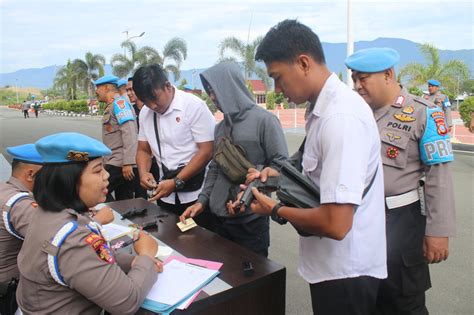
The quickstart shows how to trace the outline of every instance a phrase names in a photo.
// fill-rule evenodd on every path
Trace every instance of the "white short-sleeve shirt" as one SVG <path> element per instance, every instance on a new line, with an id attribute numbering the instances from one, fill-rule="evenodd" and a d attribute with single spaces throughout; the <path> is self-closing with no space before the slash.
<path id="1" fill-rule="evenodd" d="M 385 216 L 383 173 L 380 154 L 380 141 L 378 129 L 372 112 L 363 99 L 339 80 L 333 73 L 326 82 L 306 123 L 307 138 L 303 158 L 303 170 L 320 189 L 321 203 L 353 204 L 358 206 L 354 215 L 352 228 L 343 240 L 339 241 L 324 237 L 300 237 L 300 260 L 298 270 L 301 276 L 310 283 L 363 276 L 370 276 L 381 279 L 387 277 L 386 254 Z M 372 187 L 362 201 L 363 191 L 369 184 L 377 168 L 377 173 Z"/>
<path id="2" fill-rule="evenodd" d="M 197 97 L 189 93 L 184 92 L 175 88 L 175 92 L 174 97 L 167 111 L 162 114 L 157 113 L 157 124 L 160 140 L 161 152 L 161 156 L 163 163 L 168 169 L 172 170 L 188 163 L 198 150 L 197 143 L 212 141 L 214 140 L 214 135 L 215 119 L 205 103 Z M 147 141 L 156 159 L 162 176 L 160 155 L 154 129 L 154 112 L 144 105 L 140 112 L 140 128 L 138 138 L 139 141 Z M 196 200 L 201 190 L 191 192 L 177 192 L 181 203 L 187 203 Z M 169 196 L 160 199 L 166 203 L 175 204 L 175 192 Z"/>

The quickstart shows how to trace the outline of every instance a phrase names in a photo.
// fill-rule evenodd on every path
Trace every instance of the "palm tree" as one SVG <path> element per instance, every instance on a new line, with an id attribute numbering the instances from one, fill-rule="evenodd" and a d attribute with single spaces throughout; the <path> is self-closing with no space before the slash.
<path id="1" fill-rule="evenodd" d="M 224 57 L 226 50 L 230 50 L 241 58 L 244 66 L 244 72 L 245 80 L 249 80 L 252 74 L 255 73 L 265 84 L 268 87 L 270 83 L 269 77 L 264 69 L 258 66 L 255 60 L 255 55 L 258 45 L 262 42 L 263 37 L 259 36 L 254 40 L 250 43 L 245 44 L 243 41 L 235 37 L 228 37 L 223 40 L 219 46 L 219 54 L 220 58 L 219 61 L 231 60 L 232 61 L 238 61 L 233 57 Z"/>
<path id="2" fill-rule="evenodd" d="M 139 66 L 150 64 L 159 64 L 164 67 L 164 69 L 174 74 L 175 80 L 178 80 L 180 76 L 180 67 L 182 63 L 187 57 L 187 47 L 185 42 L 182 38 L 175 37 L 168 41 L 165 46 L 162 55 L 155 49 L 149 46 L 145 46 L 138 49 L 135 43 L 129 40 L 122 42 L 121 47 L 125 49 L 129 54 L 116 54 L 112 57 L 111 62 L 114 74 L 120 77 L 124 77 L 134 72 Z M 169 59 L 173 60 L 174 64 L 164 64 Z"/>
<path id="3" fill-rule="evenodd" d="M 407 78 L 410 85 L 418 87 L 424 85 L 430 79 L 435 79 L 440 81 L 447 90 L 453 93 L 459 93 L 459 79 L 462 82 L 468 78 L 469 74 L 469 70 L 466 64 L 462 61 L 453 59 L 443 64 L 441 63 L 438 49 L 430 44 L 424 44 L 420 45 L 420 52 L 424 55 L 427 65 L 425 66 L 418 63 L 410 63 L 400 70 L 399 79 Z"/>
<path id="4" fill-rule="evenodd" d="M 78 76 L 84 88 L 87 92 L 90 99 L 92 95 L 93 85 L 93 80 L 95 80 L 99 77 L 103 76 L 104 74 L 105 57 L 100 54 L 94 54 L 90 52 L 86 52 L 84 60 L 80 59 L 75 59 L 73 62 L 78 72 Z"/>
<path id="5" fill-rule="evenodd" d="M 58 88 L 66 92 L 66 100 L 73 100 L 77 98 L 76 94 L 78 85 L 78 74 L 77 69 L 74 63 L 69 60 L 65 66 L 61 67 L 57 72 L 55 76 L 54 85 Z"/>

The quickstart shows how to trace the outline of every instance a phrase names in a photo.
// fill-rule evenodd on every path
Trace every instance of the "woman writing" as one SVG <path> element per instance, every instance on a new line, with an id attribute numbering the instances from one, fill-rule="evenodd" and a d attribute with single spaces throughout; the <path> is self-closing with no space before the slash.
<path id="1" fill-rule="evenodd" d="M 111 154 L 110 150 L 101 142 L 78 133 L 60 133 L 41 138 L 35 145 L 44 160 L 44 166 L 37 174 L 33 191 L 35 199 L 39 206 L 31 227 L 28 231 L 18 258 L 20 281 L 16 296 L 22 313 L 98 314 L 104 309 L 109 313 L 132 314 L 138 310 L 157 278 L 157 273 L 162 271 L 163 265 L 154 258 L 158 245 L 150 236 L 141 233 L 140 238 L 134 245 L 137 256 L 113 252 L 101 234 L 101 226 L 90 219 L 87 214 L 89 209 L 106 200 L 109 173 L 103 167 L 102 156 Z"/>

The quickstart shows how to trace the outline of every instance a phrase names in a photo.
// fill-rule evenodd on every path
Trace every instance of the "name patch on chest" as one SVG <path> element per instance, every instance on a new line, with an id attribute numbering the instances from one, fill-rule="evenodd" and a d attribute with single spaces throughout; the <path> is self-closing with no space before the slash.
<path id="1" fill-rule="evenodd" d="M 387 123 L 387 127 L 389 127 L 409 132 L 411 130 L 411 126 L 408 125 L 395 122 L 390 121 Z"/>

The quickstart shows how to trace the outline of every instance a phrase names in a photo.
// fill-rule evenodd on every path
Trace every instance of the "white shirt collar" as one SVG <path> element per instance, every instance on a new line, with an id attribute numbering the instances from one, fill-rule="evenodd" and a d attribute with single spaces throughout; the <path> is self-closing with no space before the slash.
<path id="1" fill-rule="evenodd" d="M 182 111 L 183 109 L 182 93 L 184 93 L 173 85 L 174 89 L 174 96 L 170 105 L 166 112 L 161 115 L 165 116 L 171 113 L 175 110 Z"/>
<path id="2" fill-rule="evenodd" d="M 325 110 L 330 103 L 331 99 L 332 99 L 336 89 L 340 83 L 338 76 L 333 72 L 328 78 L 324 84 L 323 88 L 322 88 L 312 112 L 314 115 L 319 117 Z"/>

